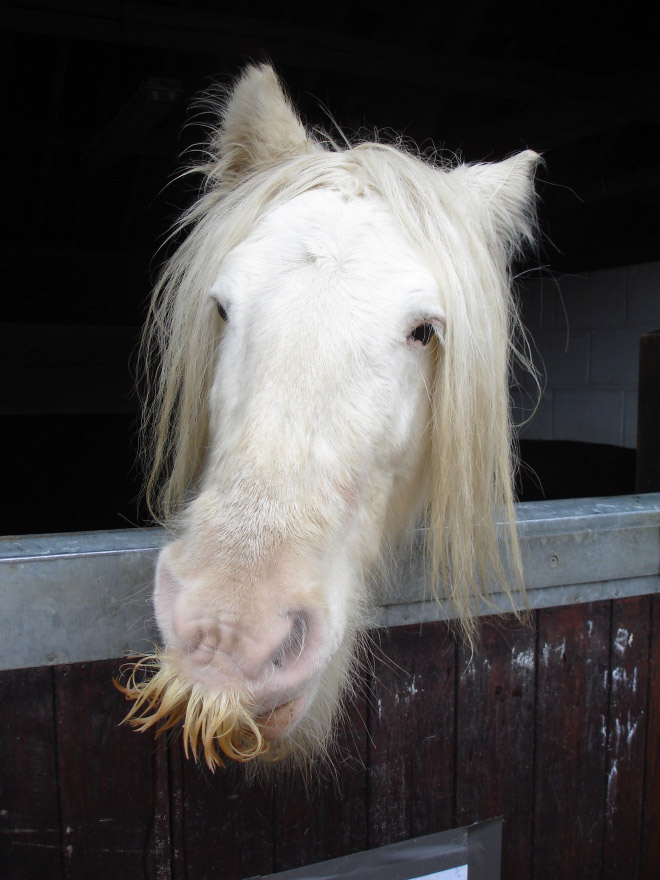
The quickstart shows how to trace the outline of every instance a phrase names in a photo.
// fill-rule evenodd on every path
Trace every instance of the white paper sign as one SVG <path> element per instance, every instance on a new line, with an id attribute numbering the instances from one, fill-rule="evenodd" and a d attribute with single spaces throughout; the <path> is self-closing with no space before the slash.
<path id="1" fill-rule="evenodd" d="M 463 865 L 415 878 L 413 880 L 468 880 L 468 865 Z"/>

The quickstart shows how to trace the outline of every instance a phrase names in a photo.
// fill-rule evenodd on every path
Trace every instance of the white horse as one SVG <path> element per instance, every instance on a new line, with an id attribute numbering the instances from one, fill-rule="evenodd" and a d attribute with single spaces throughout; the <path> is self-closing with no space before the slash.
<path id="1" fill-rule="evenodd" d="M 164 648 L 137 663 L 124 690 L 135 703 L 128 717 L 139 727 L 183 725 L 185 751 L 202 749 L 210 769 L 222 764 L 223 754 L 237 760 L 305 758 L 327 748 L 342 693 L 352 679 L 356 641 L 368 622 L 371 582 L 416 523 L 427 524 L 428 575 L 435 593 L 449 595 L 469 635 L 474 604 L 496 580 L 506 589 L 521 574 L 513 504 L 508 372 L 517 317 L 510 291 L 510 258 L 534 233 L 532 176 L 539 156 L 528 150 L 500 163 L 444 167 L 392 146 L 367 142 L 342 150 L 306 132 L 269 66 L 249 67 L 220 106 L 220 123 L 207 148 L 202 196 L 181 221 L 191 231 L 167 266 L 154 297 L 144 345 L 146 360 L 160 362 L 147 415 L 153 432 L 153 459 L 148 495 L 154 512 L 173 534 L 158 560 L 153 599 Z M 499 554 L 503 539 L 509 560 Z"/>

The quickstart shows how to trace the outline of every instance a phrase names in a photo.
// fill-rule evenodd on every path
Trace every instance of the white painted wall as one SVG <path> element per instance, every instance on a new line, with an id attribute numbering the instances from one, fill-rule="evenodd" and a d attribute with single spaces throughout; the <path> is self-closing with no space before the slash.
<path id="1" fill-rule="evenodd" d="M 538 411 L 519 430 L 524 439 L 571 440 L 636 447 L 638 363 L 639 336 L 660 328 L 660 261 L 581 274 L 521 281 L 519 289 L 523 320 L 531 342 L 534 363 L 542 375 L 543 393 Z M 521 386 L 513 391 L 515 421 L 519 423 L 530 417 L 536 392 L 528 376 L 516 376 Z"/>

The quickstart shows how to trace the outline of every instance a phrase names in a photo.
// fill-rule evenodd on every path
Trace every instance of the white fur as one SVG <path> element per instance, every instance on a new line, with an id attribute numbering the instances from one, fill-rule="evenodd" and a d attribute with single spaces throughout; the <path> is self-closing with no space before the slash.
<path id="1" fill-rule="evenodd" d="M 520 242 L 533 236 L 531 176 L 537 157 L 529 151 L 499 164 L 441 169 L 386 145 L 364 144 L 343 152 L 326 149 L 306 135 L 269 67 L 249 68 L 229 98 L 205 168 L 207 191 L 185 219 L 194 228 L 169 265 L 156 293 L 145 344 L 146 358 L 160 348 L 162 368 L 152 399 L 154 450 L 150 497 L 176 535 L 160 558 L 155 607 L 167 647 L 185 679 L 201 683 L 214 694 L 230 689 L 249 698 L 259 718 L 271 711 L 270 738 L 309 750 L 324 742 L 369 602 L 369 580 L 397 543 L 421 519 L 429 525 L 429 575 L 434 591 L 451 596 L 469 634 L 473 600 L 520 570 L 512 502 L 507 372 L 516 317 L 509 291 L 508 265 Z M 500 560 L 496 517 L 504 516 L 510 570 Z M 422 324 L 433 325 L 435 336 L 427 346 L 410 336 Z M 291 701 L 290 719 L 282 721 L 279 707 Z M 226 326 L 217 314 L 217 305 L 229 316 Z"/>

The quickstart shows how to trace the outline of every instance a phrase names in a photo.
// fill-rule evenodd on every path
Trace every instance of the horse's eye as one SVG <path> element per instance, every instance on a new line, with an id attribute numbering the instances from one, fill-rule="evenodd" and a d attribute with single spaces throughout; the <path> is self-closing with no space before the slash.
<path id="1" fill-rule="evenodd" d="M 218 313 L 223 322 L 228 322 L 228 317 L 226 309 L 218 302 L 216 300 L 216 305 Z"/>
<path id="2" fill-rule="evenodd" d="M 435 332 L 435 328 L 433 324 L 429 323 L 422 323 L 415 328 L 409 336 L 409 340 L 419 342 L 424 346 L 428 345 L 433 337 Z"/>

